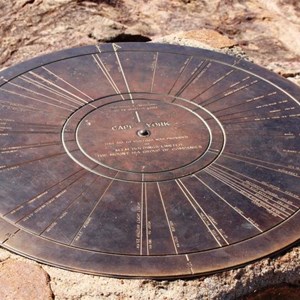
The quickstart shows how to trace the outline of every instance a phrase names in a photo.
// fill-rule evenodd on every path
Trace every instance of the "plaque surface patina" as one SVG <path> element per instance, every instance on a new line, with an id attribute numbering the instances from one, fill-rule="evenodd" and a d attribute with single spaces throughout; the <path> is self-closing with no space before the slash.
<path id="1" fill-rule="evenodd" d="M 137 43 L 119 43 L 70 49 L 37 58 L 2 71 L 0 76 L 0 242 L 3 247 L 36 260 L 63 268 L 87 273 L 126 277 L 174 278 L 210 273 L 245 264 L 279 251 L 297 241 L 300 234 L 300 157 L 299 88 L 275 74 L 238 58 L 200 49 L 168 45 Z"/>

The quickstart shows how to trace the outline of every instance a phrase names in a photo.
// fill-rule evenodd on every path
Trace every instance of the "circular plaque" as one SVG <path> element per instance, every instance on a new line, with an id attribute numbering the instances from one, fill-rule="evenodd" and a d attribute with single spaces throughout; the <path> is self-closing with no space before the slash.
<path id="1" fill-rule="evenodd" d="M 20 254 L 48 264 L 86 273 L 122 277 L 176 278 L 210 273 L 242 265 L 279 251 L 298 241 L 300 233 L 300 155 L 299 88 L 276 74 L 238 58 L 200 49 L 170 45 L 135 43 L 119 43 L 71 49 L 36 58 L 0 72 L 0 241 L 2 246 Z"/>

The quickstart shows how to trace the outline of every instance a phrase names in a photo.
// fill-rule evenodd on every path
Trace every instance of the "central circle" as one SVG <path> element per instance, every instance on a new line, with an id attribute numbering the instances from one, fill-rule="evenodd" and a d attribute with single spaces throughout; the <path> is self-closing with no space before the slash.
<path id="1" fill-rule="evenodd" d="M 151 133 L 150 130 L 144 129 L 137 131 L 137 135 L 141 137 L 146 137 L 150 136 Z"/>
<path id="2" fill-rule="evenodd" d="M 103 105 L 86 114 L 81 120 L 77 127 L 76 133 L 77 145 L 84 155 L 96 163 L 111 169 L 124 172 L 145 173 L 151 173 L 168 172 L 190 164 L 205 153 L 211 141 L 210 129 L 202 118 L 191 110 L 180 105 L 158 100 L 134 100 L 134 104 L 129 100 L 124 100 Z"/>

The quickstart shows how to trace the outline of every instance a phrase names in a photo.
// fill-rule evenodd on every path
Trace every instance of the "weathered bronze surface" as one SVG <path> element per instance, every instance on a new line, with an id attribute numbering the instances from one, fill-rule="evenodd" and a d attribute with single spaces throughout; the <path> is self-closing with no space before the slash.
<path id="1" fill-rule="evenodd" d="M 299 88 L 279 76 L 239 58 L 193 48 L 165 45 L 139 43 L 109 44 L 71 49 L 40 57 L 0 72 L 0 241 L 3 247 L 45 263 L 80 272 L 125 277 L 175 278 L 209 273 L 245 264 L 278 251 L 297 241 L 300 235 L 300 197 Z"/>

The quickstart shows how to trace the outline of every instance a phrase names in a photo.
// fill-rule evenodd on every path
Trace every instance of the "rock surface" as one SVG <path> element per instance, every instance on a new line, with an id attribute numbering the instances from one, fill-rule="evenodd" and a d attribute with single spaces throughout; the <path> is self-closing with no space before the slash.
<path id="1" fill-rule="evenodd" d="M 217 0 L 172 0 L 167 1 L 153 0 L 104 0 L 100 1 L 68 0 L 0 0 L 0 69 L 37 55 L 70 47 L 109 41 L 119 41 L 123 40 L 140 41 L 150 39 L 156 42 L 165 42 L 205 48 L 248 57 L 255 62 L 279 73 L 300 85 L 300 41 L 298 37 L 300 30 L 300 2 L 296 0 L 275 0 L 271 1 L 257 0 L 242 1 L 234 0 L 221 1 Z M 241 297 L 260 289 L 284 283 L 300 286 L 300 248 L 299 244 L 284 254 L 256 262 L 243 267 L 209 276 L 186 280 L 161 281 L 147 280 L 131 280 L 107 278 L 71 272 L 35 263 L 0 248 L 0 299 L 26 299 L 24 292 L 38 292 L 38 296 L 31 296 L 31 299 L 53 299 L 45 270 L 49 275 L 51 288 L 56 300 L 137 299 L 210 299 L 229 300 Z M 20 290 L 23 298 L 14 297 Z"/>
<path id="2" fill-rule="evenodd" d="M 5 299 L 9 300 L 13 299 L 16 300 L 47 300 L 53 299 L 53 295 L 49 285 L 49 281 L 50 279 L 47 273 L 39 266 L 31 263 L 27 263 L 16 260 L 10 259 L 0 263 L 0 299 L 5 300 Z"/>
<path id="3" fill-rule="evenodd" d="M 165 300 L 223 300 L 246 299 L 241 297 L 262 289 L 280 284 L 289 284 L 295 286 L 300 286 L 300 247 L 296 247 L 284 254 L 276 257 L 264 259 L 260 261 L 247 266 L 209 276 L 192 279 L 182 280 L 162 281 L 135 279 L 116 279 L 82 274 L 63 270 L 43 265 L 41 266 L 49 275 L 51 279 L 50 284 L 56 300 L 93 300 L 104 299 L 123 300 L 127 299 L 142 300 L 146 299 Z M 13 259 L 25 266 L 24 260 L 26 262 L 26 267 L 31 273 L 33 268 L 37 268 L 38 264 L 1 249 L 0 252 L 0 259 Z M 7 278 L 5 284 L 7 286 L 12 285 L 11 290 L 17 280 L 19 272 L 15 269 L 14 277 Z M 26 283 L 28 287 L 36 284 L 36 281 L 41 281 L 41 279 L 31 275 L 26 278 Z M 27 298 L 1 298 L 0 299 L 18 299 L 26 300 Z M 44 298 L 30 298 L 33 299 L 42 299 L 48 300 L 48 293 Z"/>
<path id="4" fill-rule="evenodd" d="M 182 31 L 198 30 L 204 28 L 213 30 L 235 40 L 236 44 L 242 48 L 244 52 L 256 62 L 286 76 L 300 74 L 300 2 L 296 0 L 250 0 L 246 1 L 232 0 L 169 0 L 165 1 L 157 0 L 50 0 L 0 0 L 0 66 L 7 66 L 41 53 L 50 52 L 73 46 L 92 44 L 98 42 L 128 40 L 135 41 L 143 41 L 148 38 L 156 38 Z"/>

